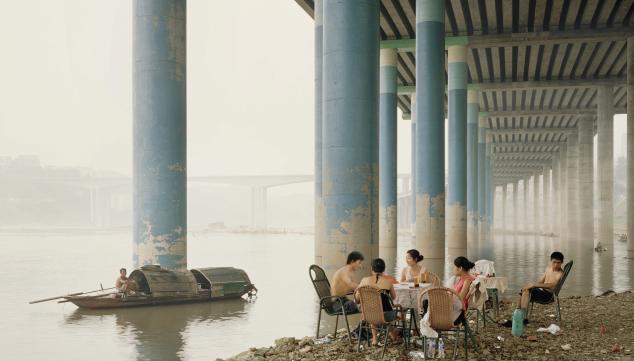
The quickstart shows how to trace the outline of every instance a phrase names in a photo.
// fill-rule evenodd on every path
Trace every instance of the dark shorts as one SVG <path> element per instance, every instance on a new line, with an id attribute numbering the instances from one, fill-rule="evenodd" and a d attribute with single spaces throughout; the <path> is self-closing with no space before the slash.
<path id="1" fill-rule="evenodd" d="M 354 302 L 348 299 L 346 299 L 343 303 L 343 307 L 340 301 L 336 301 L 333 305 L 333 309 L 335 312 L 339 312 L 343 309 L 344 309 L 347 314 L 356 313 L 359 311 L 358 305 Z"/>
<path id="2" fill-rule="evenodd" d="M 397 311 L 391 310 L 393 311 L 385 311 L 384 314 L 384 318 L 386 322 L 390 322 L 396 320 L 397 318 Z"/>
<path id="3" fill-rule="evenodd" d="M 542 288 L 535 288 L 531 290 L 531 298 L 530 296 L 531 301 L 534 301 L 540 303 L 547 303 L 552 301 L 553 300 L 553 296 L 552 292 L 549 291 Z"/>

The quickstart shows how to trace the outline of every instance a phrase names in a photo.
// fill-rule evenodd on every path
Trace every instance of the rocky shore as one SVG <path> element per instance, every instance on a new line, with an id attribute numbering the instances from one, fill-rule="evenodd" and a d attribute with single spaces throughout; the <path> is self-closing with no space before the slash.
<path id="1" fill-rule="evenodd" d="M 561 299 L 563 319 L 561 330 L 555 334 L 547 332 L 537 332 L 537 328 L 545 328 L 552 324 L 557 324 L 553 305 L 546 306 L 536 305 L 523 337 L 513 337 L 509 328 L 489 323 L 484 329 L 481 324 L 476 336 L 479 344 L 479 350 L 470 350 L 468 360 L 573 360 L 578 361 L 611 360 L 634 361 L 634 293 L 628 292 L 618 294 L 608 292 L 602 296 L 570 297 Z M 345 332 L 338 332 L 337 339 L 327 341 L 306 337 L 302 339 L 284 338 L 276 340 L 274 346 L 262 348 L 253 348 L 223 361 L 353 360 L 373 360 L 380 359 L 381 348 L 368 348 L 356 353 L 356 345 L 350 345 L 344 336 Z M 385 360 L 417 360 L 401 345 L 390 346 L 386 352 Z M 503 303 L 501 307 L 500 319 L 509 318 L 515 305 L 511 303 Z M 450 359 L 453 341 L 449 340 L 446 344 L 446 359 Z M 458 358 L 464 360 L 462 352 Z"/>

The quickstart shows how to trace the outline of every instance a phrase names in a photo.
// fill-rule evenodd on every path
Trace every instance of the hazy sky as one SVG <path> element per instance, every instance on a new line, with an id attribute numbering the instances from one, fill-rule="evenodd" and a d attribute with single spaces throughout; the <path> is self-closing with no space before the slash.
<path id="1" fill-rule="evenodd" d="M 188 0 L 188 170 L 191 175 L 313 173 L 313 20 L 292 0 Z M 76 0 L 29 0 L 0 2 L 0 43 L 2 47 L 2 66 L 0 70 L 0 155 L 38 154 L 46 165 L 84 166 L 130 174 L 132 161 L 131 70 L 132 22 L 130 1 Z M 410 122 L 399 119 L 399 172 L 410 172 Z M 616 156 L 623 148 L 624 120 L 615 123 Z"/>

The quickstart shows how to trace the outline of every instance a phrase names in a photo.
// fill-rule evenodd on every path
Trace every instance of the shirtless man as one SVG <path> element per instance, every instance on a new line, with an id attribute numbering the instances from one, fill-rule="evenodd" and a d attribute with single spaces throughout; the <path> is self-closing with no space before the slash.
<path id="1" fill-rule="evenodd" d="M 553 296 L 552 289 L 557 285 L 563 274 L 562 268 L 561 268 L 564 258 L 563 254 L 560 252 L 553 252 L 550 257 L 551 261 L 545 272 L 538 282 L 529 284 L 523 287 L 520 293 L 520 308 L 526 312 L 528 308 L 530 299 L 546 302 L 552 300 Z"/>
<path id="2" fill-rule="evenodd" d="M 127 271 L 124 267 L 120 269 L 120 274 L 116 281 L 115 282 L 115 286 L 118 291 L 125 293 L 128 291 L 136 291 L 137 289 L 137 285 L 135 281 L 127 277 Z"/>
<path id="3" fill-rule="evenodd" d="M 347 256 L 347 264 L 335 272 L 331 288 L 331 295 L 344 297 L 353 293 L 358 286 L 358 284 L 353 281 L 353 275 L 361 266 L 363 260 L 364 260 L 363 256 L 360 252 L 354 251 Z M 354 312 L 358 311 L 357 305 L 351 300 L 346 300 L 342 306 L 341 302 L 336 302 L 334 306 L 335 311 L 339 311 L 343 306 L 346 312 Z"/>

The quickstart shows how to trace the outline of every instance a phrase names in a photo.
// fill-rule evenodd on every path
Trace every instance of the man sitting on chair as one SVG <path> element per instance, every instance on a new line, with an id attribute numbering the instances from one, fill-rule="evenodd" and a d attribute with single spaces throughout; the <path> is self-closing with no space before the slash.
<path id="1" fill-rule="evenodd" d="M 552 289 L 556 286 L 563 275 L 563 272 L 561 267 L 565 256 L 560 252 L 555 251 L 550 255 L 550 264 L 546 269 L 542 277 L 535 283 L 528 284 L 521 289 L 520 294 L 519 307 L 526 313 L 530 301 L 533 300 L 540 302 L 550 302 L 553 298 Z"/>
<path id="2" fill-rule="evenodd" d="M 334 296 L 346 297 L 346 295 L 351 295 L 359 285 L 353 281 L 353 275 L 361 266 L 361 264 L 364 259 L 362 254 L 357 251 L 352 251 L 347 257 L 347 264 L 335 272 L 333 276 L 333 281 L 331 287 L 331 295 Z M 338 301 L 334 304 L 334 310 L 337 312 L 343 308 L 347 313 L 357 312 L 358 310 L 356 303 L 349 299 L 347 299 L 342 303 Z"/>

